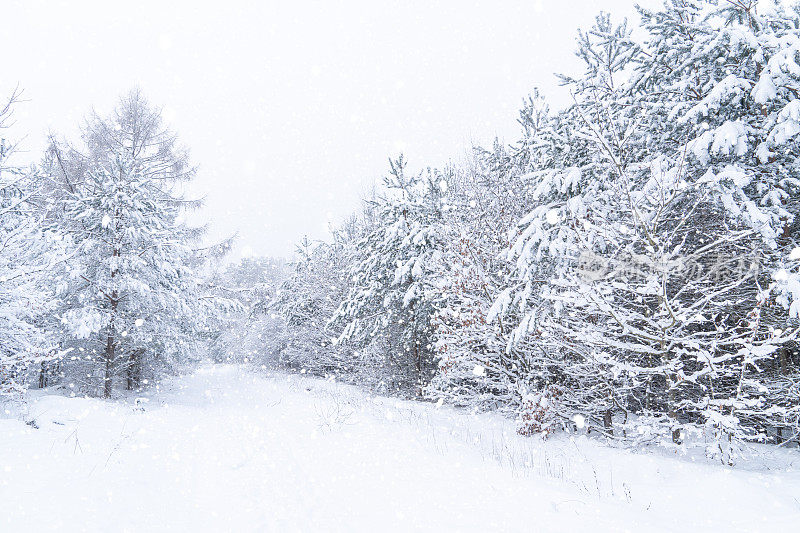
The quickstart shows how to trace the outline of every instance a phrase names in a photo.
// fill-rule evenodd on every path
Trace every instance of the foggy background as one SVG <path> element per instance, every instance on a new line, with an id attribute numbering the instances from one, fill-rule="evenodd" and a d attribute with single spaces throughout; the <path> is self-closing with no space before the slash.
<path id="1" fill-rule="evenodd" d="M 579 27 L 588 28 L 599 9 L 635 16 L 631 0 L 531 0 L 516 2 L 351 2 L 341 5 L 325 2 L 181 2 L 143 1 L 137 3 L 4 1 L 1 9 L 3 61 L 0 89 L 5 97 L 19 84 L 26 101 L 17 107 L 10 139 L 22 139 L 19 162 L 38 160 L 50 131 L 74 140 L 83 117 L 93 108 L 103 114 L 111 109 L 118 97 L 137 84 L 187 146 L 199 171 L 190 193 L 207 201 L 197 219 L 211 222 L 209 241 L 240 233 L 236 255 L 290 256 L 300 237 L 326 238 L 328 222 L 337 222 L 355 210 L 360 199 L 388 167 L 387 158 L 405 152 L 412 170 L 462 159 L 472 143 L 487 144 L 496 136 L 511 142 L 518 136 L 517 113 L 523 98 L 538 86 L 554 108 L 568 103 L 569 95 L 559 86 L 552 72 L 571 73 L 580 67 L 572 43 Z M 645 0 L 639 4 L 656 5 L 658 0 Z"/>

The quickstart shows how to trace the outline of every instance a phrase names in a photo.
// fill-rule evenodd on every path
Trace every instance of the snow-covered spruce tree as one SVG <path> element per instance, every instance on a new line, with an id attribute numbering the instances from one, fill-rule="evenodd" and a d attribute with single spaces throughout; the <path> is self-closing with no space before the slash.
<path id="1" fill-rule="evenodd" d="M 346 343 L 335 344 L 336 338 L 326 325 L 347 295 L 349 260 L 352 255 L 352 244 L 358 237 L 358 225 L 354 219 L 334 232 L 332 242 L 312 242 L 305 237 L 298 246 L 291 276 L 278 289 L 275 297 L 268 309 L 270 316 L 277 315 L 282 322 L 274 326 L 269 352 L 266 356 L 271 364 L 312 373 L 316 375 L 333 375 L 350 378 L 359 370 L 347 356 Z"/>
<path id="2" fill-rule="evenodd" d="M 3 137 L 0 141 L 0 401 L 23 390 L 29 378 L 29 371 L 38 370 L 58 357 L 57 345 L 49 338 L 45 329 L 46 315 L 53 310 L 53 295 L 47 280 L 56 268 L 60 249 L 56 237 L 42 230 L 40 212 L 36 206 L 38 175 L 34 170 L 12 166 L 9 161 L 14 147 Z M 0 110 L 0 131 L 5 130 L 18 94 L 14 93 Z"/>
<path id="3" fill-rule="evenodd" d="M 662 94 L 659 107 L 671 111 L 654 131 L 652 143 L 686 153 L 684 167 L 688 178 L 711 190 L 724 208 L 725 216 L 757 236 L 761 242 L 753 245 L 764 302 L 754 309 L 752 298 L 738 300 L 734 316 L 756 315 L 762 327 L 777 332 L 776 339 L 765 345 L 758 357 L 740 350 L 732 366 L 743 366 L 738 379 L 717 380 L 715 408 L 722 432 L 732 434 L 729 425 L 743 423 L 753 432 L 749 437 L 760 438 L 775 428 L 790 427 L 796 434 L 799 406 L 797 365 L 790 364 L 790 353 L 796 352 L 792 332 L 797 314 L 788 310 L 794 297 L 783 290 L 791 283 L 784 267 L 796 245 L 798 201 L 797 157 L 798 110 L 797 93 L 800 70 L 797 63 L 799 22 L 796 11 L 788 11 L 779 3 L 749 1 L 718 4 L 706 2 L 672 2 L 659 14 L 644 12 L 653 57 L 641 66 L 637 82 L 650 103 Z M 753 337 L 764 343 L 765 333 Z M 672 125 L 665 131 L 664 122 Z"/>
<path id="4" fill-rule="evenodd" d="M 507 147 L 495 141 L 492 150 L 476 149 L 472 164 L 465 169 L 449 169 L 447 180 L 450 184 L 445 214 L 443 262 L 448 268 L 440 270 L 438 285 L 441 292 L 434 321 L 434 335 L 438 370 L 427 391 L 430 396 L 475 409 L 498 409 L 505 412 L 515 412 L 530 395 L 522 377 L 528 372 L 527 361 L 517 349 L 506 351 L 510 329 L 504 318 L 488 322 L 487 317 L 499 292 L 508 286 L 513 272 L 512 265 L 498 257 L 515 236 L 516 224 L 529 207 L 532 196 L 528 175 L 532 166 L 539 166 L 545 132 L 550 126 L 549 110 L 543 98 L 537 92 L 526 100 L 519 119 L 523 127 L 523 138 L 517 146 Z"/>
<path id="5" fill-rule="evenodd" d="M 386 195 L 378 199 L 376 205 L 377 225 L 355 244 L 356 250 L 349 276 L 351 285 L 348 296 L 331 319 L 330 327 L 339 332 L 338 342 L 347 342 L 364 373 L 372 373 L 377 383 L 391 390 L 408 390 L 415 387 L 417 393 L 431 378 L 434 366 L 434 350 L 432 344 L 432 317 L 436 307 L 435 273 L 440 269 L 442 242 L 441 230 L 443 189 L 440 176 L 432 170 L 409 176 L 405 171 L 406 161 L 401 157 L 391 163 L 389 175 L 385 179 Z"/>
<path id="6" fill-rule="evenodd" d="M 70 338 L 63 344 L 77 349 L 66 370 L 75 381 L 99 373 L 104 397 L 111 397 L 114 377 L 124 376 L 129 390 L 193 357 L 198 326 L 202 325 L 196 278 L 190 267 L 194 258 L 191 245 L 199 233 L 184 223 L 183 212 L 189 204 L 180 194 L 180 185 L 194 175 L 186 154 L 177 144 L 175 136 L 162 125 L 159 112 L 148 104 L 137 89 L 123 98 L 109 118 L 91 116 L 84 130 L 85 151 L 70 151 L 83 162 L 58 167 L 63 172 L 77 168 L 84 169 L 80 176 L 67 175 L 51 181 L 66 185 L 55 197 L 50 219 L 72 237 L 75 248 L 68 278 L 61 288 L 63 324 Z M 85 388 L 93 389 L 90 381 Z"/>
<path id="7" fill-rule="evenodd" d="M 518 353 L 518 384 L 526 398 L 520 431 L 529 433 L 538 427 L 551 428 L 560 419 L 569 419 L 578 414 L 588 418 L 592 425 L 602 427 L 610 424 L 608 419 L 615 402 L 614 392 L 623 388 L 619 378 L 593 358 L 578 350 L 575 343 L 566 341 L 559 327 L 564 313 L 577 314 L 577 310 L 550 297 L 552 288 L 572 270 L 582 247 L 596 244 L 582 242 L 574 230 L 574 221 L 565 220 L 564 212 L 579 220 L 586 212 L 586 206 L 615 193 L 610 190 L 615 180 L 608 162 L 599 157 L 589 129 L 582 125 L 583 116 L 601 117 L 610 141 L 623 146 L 627 139 L 613 137 L 625 135 L 632 121 L 630 106 L 625 105 L 625 92 L 617 83 L 639 49 L 630 40 L 627 26 L 613 26 L 608 15 L 601 15 L 592 31 L 579 34 L 579 55 L 587 66 L 584 76 L 578 79 L 564 78 L 576 98 L 576 104 L 551 118 L 539 130 L 535 142 L 524 142 L 523 147 L 530 157 L 524 179 L 529 182 L 531 211 L 520 220 L 513 245 L 502 255 L 517 269 L 517 277 L 510 277 L 508 286 L 499 295 L 489 314 L 489 320 L 504 320 L 509 330 L 507 353 Z"/>

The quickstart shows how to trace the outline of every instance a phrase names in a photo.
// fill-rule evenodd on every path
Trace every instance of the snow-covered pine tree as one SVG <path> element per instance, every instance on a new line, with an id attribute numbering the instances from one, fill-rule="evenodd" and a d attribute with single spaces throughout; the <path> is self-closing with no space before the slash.
<path id="1" fill-rule="evenodd" d="M 796 433 L 798 416 L 797 365 L 790 365 L 788 355 L 793 349 L 797 315 L 788 311 L 794 296 L 783 290 L 790 282 L 783 266 L 792 261 L 791 253 L 795 249 L 798 205 L 797 148 L 798 121 L 796 116 L 798 79 L 798 15 L 778 3 L 749 1 L 724 3 L 673 1 L 659 13 L 643 12 L 651 57 L 640 66 L 637 81 L 645 101 L 663 111 L 650 113 L 652 134 L 645 146 L 649 151 L 657 146 L 675 159 L 682 152 L 681 167 L 689 182 L 703 188 L 719 207 L 728 240 L 738 231 L 752 234 L 739 240 L 747 250 L 732 256 L 729 251 L 720 251 L 717 261 L 734 261 L 740 265 L 754 265 L 758 273 L 752 277 L 748 296 L 730 297 L 724 306 L 729 315 L 726 331 L 746 326 L 752 329 L 751 341 L 717 350 L 732 353 L 724 364 L 715 365 L 715 390 L 705 415 L 726 436 L 762 439 L 776 427 L 793 426 Z M 709 243 L 721 232 L 719 218 L 692 221 L 706 232 Z"/>
<path id="2" fill-rule="evenodd" d="M 491 150 L 476 148 L 471 166 L 462 169 L 451 168 L 448 173 L 449 189 L 448 208 L 445 212 L 443 262 L 448 268 L 440 270 L 437 284 L 441 293 L 434 322 L 434 335 L 438 370 L 427 391 L 430 396 L 475 409 L 498 409 L 505 412 L 515 412 L 529 395 L 522 376 L 529 372 L 523 353 L 517 350 L 506 350 L 510 329 L 505 319 L 488 322 L 487 317 L 498 294 L 509 285 L 514 274 L 512 265 L 498 257 L 514 240 L 518 220 L 525 214 L 532 197 L 530 169 L 541 164 L 545 134 L 550 126 L 549 108 L 537 91 L 525 101 L 519 120 L 523 127 L 523 138 L 517 146 L 507 147 L 496 140 Z"/>
<path id="3" fill-rule="evenodd" d="M 175 135 L 162 125 L 159 111 L 148 104 L 139 91 L 135 89 L 123 98 L 110 117 L 91 116 L 84 131 L 86 151 L 72 150 L 82 162 L 58 167 L 85 169 L 80 176 L 66 176 L 52 183 L 69 184 L 55 195 L 51 218 L 72 237 L 75 248 L 67 282 L 63 284 L 61 295 L 63 300 L 62 321 L 71 339 L 64 343 L 79 350 L 70 363 L 76 379 L 99 372 L 104 397 L 112 396 L 114 376 L 125 375 L 128 388 L 133 388 L 193 357 L 198 326 L 202 325 L 199 308 L 196 278 L 190 266 L 194 258 L 191 246 L 199 232 L 184 222 L 184 211 L 190 204 L 181 195 L 181 184 L 195 175 L 185 151 L 178 146 Z"/>
<path id="4" fill-rule="evenodd" d="M 582 224 L 613 224 L 614 213 L 598 212 L 593 219 L 586 217 L 595 205 L 599 212 L 607 199 L 615 197 L 613 165 L 598 153 L 593 137 L 598 134 L 613 147 L 624 147 L 633 120 L 625 89 L 621 83 L 624 72 L 638 52 L 626 25 L 614 25 L 607 14 L 601 14 L 591 31 L 579 34 L 578 56 L 584 60 L 585 72 L 580 78 L 562 77 L 575 96 L 575 104 L 550 119 L 546 128 L 542 128 L 535 143 L 527 142 L 527 151 L 531 156 L 525 179 L 529 182 L 531 211 L 520 220 L 513 245 L 502 255 L 516 266 L 517 274 L 499 295 L 488 316 L 492 320 L 505 320 L 510 330 L 507 352 L 519 352 L 519 386 L 526 399 L 522 421 L 536 420 L 541 427 L 581 414 L 592 424 L 608 430 L 610 414 L 618 400 L 613 393 L 624 388 L 618 379 L 578 342 L 567 337 L 561 327 L 566 318 L 582 314 L 580 306 L 566 304 L 553 296 L 565 278 L 574 272 L 584 247 L 602 246 L 602 242 L 583 242 L 574 230 Z M 585 117 L 599 118 L 596 131 L 586 125 Z M 593 318 L 586 316 L 599 328 L 604 327 Z M 530 423 L 522 431 L 530 432 Z"/>
<path id="5" fill-rule="evenodd" d="M 331 319 L 331 327 L 341 332 L 338 336 L 339 342 L 347 342 L 357 353 L 361 366 L 374 374 L 378 382 L 391 389 L 407 389 L 414 387 L 420 393 L 420 387 L 428 382 L 433 372 L 434 356 L 431 319 L 435 311 L 437 292 L 434 286 L 434 274 L 440 267 L 442 245 L 441 228 L 442 199 L 447 187 L 446 180 L 433 171 L 410 175 L 405 172 L 406 163 L 402 156 L 390 164 L 390 173 L 385 179 L 386 195 L 376 200 L 377 226 L 356 243 L 356 256 L 350 271 L 351 285 L 348 296 Z"/>
<path id="6" fill-rule="evenodd" d="M 58 356 L 57 345 L 48 336 L 43 326 L 46 321 L 46 315 L 53 310 L 53 294 L 47 281 L 56 268 L 59 257 L 59 244 L 56 237 L 42 230 L 40 211 L 37 206 L 39 177 L 35 170 L 13 166 L 10 161 L 14 146 L 3 137 L 0 141 L 0 399 L 19 392 L 27 385 L 29 370 L 38 370 Z M 15 92 L 0 109 L 0 132 L 5 130 L 19 93 Z"/>

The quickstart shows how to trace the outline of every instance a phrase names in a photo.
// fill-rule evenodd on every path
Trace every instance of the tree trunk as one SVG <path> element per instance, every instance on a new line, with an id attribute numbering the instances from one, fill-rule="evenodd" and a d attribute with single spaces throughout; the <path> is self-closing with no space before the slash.
<path id="1" fill-rule="evenodd" d="M 114 336 L 115 330 L 115 321 L 117 309 L 119 301 L 119 295 L 117 290 L 113 289 L 109 298 L 111 307 L 107 342 L 105 354 L 104 396 L 106 398 L 110 398 L 112 390 L 112 367 L 115 357 L 115 340 Z M 112 269 L 111 274 L 112 284 L 118 272 L 116 264 Z M 120 252 L 118 248 L 113 248 L 112 257 L 120 257 Z"/>
<path id="2" fill-rule="evenodd" d="M 603 420 L 604 428 L 607 433 L 613 433 L 612 424 L 613 426 L 613 420 L 612 411 L 613 410 L 609 409 L 604 412 L 603 416 Z"/>
<path id="3" fill-rule="evenodd" d="M 114 335 L 115 329 L 115 320 L 118 302 L 118 295 L 116 291 L 112 291 L 111 302 L 111 317 L 109 321 L 107 343 L 105 353 L 104 391 L 104 398 L 110 398 L 112 391 L 112 370 L 115 357 L 115 339 Z M 112 278 L 114 277 L 114 273 L 112 273 Z"/>
<path id="4" fill-rule="evenodd" d="M 135 360 L 135 355 L 132 351 L 129 356 L 128 363 L 126 371 L 126 390 L 130 391 L 134 389 L 134 380 L 133 376 Z"/>
<path id="5" fill-rule="evenodd" d="M 39 389 L 44 388 L 48 385 L 48 381 L 47 376 L 48 372 L 47 363 L 42 361 L 39 376 Z"/>
<path id="6" fill-rule="evenodd" d="M 135 350 L 130 353 L 127 369 L 127 390 L 133 390 L 139 387 L 140 379 L 140 371 L 142 351 L 140 350 Z"/>
<path id="7" fill-rule="evenodd" d="M 114 338 L 113 333 L 110 332 L 107 339 L 107 344 L 105 354 L 104 392 L 104 398 L 110 398 L 112 390 L 112 364 L 115 354 Z M 113 332 L 113 329 L 109 330 Z"/>
<path id="8" fill-rule="evenodd" d="M 674 425 L 677 425 L 677 413 L 675 409 L 676 396 L 671 376 L 667 382 L 669 387 L 668 398 L 668 417 L 672 420 Z M 672 431 L 672 439 L 674 444 L 681 444 L 681 430 L 675 426 Z"/>
<path id="9" fill-rule="evenodd" d="M 779 355 L 780 375 L 787 375 L 790 373 L 789 366 L 789 356 L 787 348 L 783 345 L 779 350 Z M 783 428 L 779 426 L 775 428 L 776 430 L 776 443 L 781 445 L 784 441 L 783 436 Z"/>
<path id="10" fill-rule="evenodd" d="M 789 362 L 788 351 L 785 346 L 782 346 L 779 351 L 780 371 L 780 375 L 789 375 Z"/>

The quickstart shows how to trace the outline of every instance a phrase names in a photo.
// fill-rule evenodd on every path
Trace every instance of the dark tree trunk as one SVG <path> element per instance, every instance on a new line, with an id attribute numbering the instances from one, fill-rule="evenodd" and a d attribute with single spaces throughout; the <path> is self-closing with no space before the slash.
<path id="1" fill-rule="evenodd" d="M 42 362 L 41 364 L 39 376 L 39 389 L 47 387 L 48 383 L 48 366 L 46 362 Z"/>
<path id="2" fill-rule="evenodd" d="M 141 364 L 142 350 L 135 350 L 130 353 L 127 368 L 127 390 L 134 390 L 138 388 L 140 384 L 140 374 Z"/>
<path id="3" fill-rule="evenodd" d="M 676 394 L 673 384 L 672 377 L 668 381 L 669 390 L 668 395 L 669 402 L 668 411 L 668 416 L 672 419 L 675 424 L 677 424 L 677 413 L 675 409 L 676 399 Z M 674 444 L 681 444 L 681 430 L 675 427 L 672 431 L 672 439 Z"/>
<path id="4" fill-rule="evenodd" d="M 115 321 L 118 303 L 118 295 L 116 291 L 112 291 L 111 299 L 111 316 L 108 328 L 108 334 L 105 355 L 104 386 L 104 398 L 111 398 L 113 382 L 113 365 L 115 358 Z M 114 273 L 112 273 L 112 278 L 114 277 Z"/>
<path id="5" fill-rule="evenodd" d="M 782 346 L 779 351 L 780 371 L 781 375 L 789 375 L 789 360 L 787 347 Z"/>
<path id="6" fill-rule="evenodd" d="M 105 356 L 104 389 L 104 398 L 111 398 L 112 386 L 112 365 L 115 355 L 114 337 L 112 332 L 108 334 Z"/>
<path id="7" fill-rule="evenodd" d="M 606 431 L 608 433 L 612 431 L 613 419 L 612 415 L 612 411 L 613 410 L 609 409 L 604 412 L 603 418 L 604 428 Z"/>
<path id="8" fill-rule="evenodd" d="M 104 391 L 104 398 L 110 398 L 112 393 L 113 365 L 115 358 L 115 322 L 117 310 L 119 302 L 119 294 L 117 290 L 113 289 L 109 298 L 111 308 L 110 311 L 110 317 L 108 329 L 108 335 L 105 354 Z M 118 272 L 116 265 L 111 272 L 111 276 L 112 284 Z M 120 250 L 115 247 L 112 253 L 113 258 L 120 257 Z"/>

